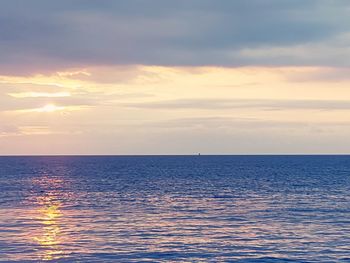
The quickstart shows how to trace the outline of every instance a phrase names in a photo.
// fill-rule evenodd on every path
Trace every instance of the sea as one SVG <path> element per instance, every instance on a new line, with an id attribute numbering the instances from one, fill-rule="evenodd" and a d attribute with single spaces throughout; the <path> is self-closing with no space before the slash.
<path id="1" fill-rule="evenodd" d="M 350 156 L 202 156 L 66 156 L 0 157 L 0 262 L 350 262 Z"/>

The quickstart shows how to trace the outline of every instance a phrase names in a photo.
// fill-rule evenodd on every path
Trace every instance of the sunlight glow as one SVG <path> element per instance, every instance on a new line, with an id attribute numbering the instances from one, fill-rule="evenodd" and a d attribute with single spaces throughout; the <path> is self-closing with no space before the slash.
<path id="1" fill-rule="evenodd" d="M 64 107 L 60 107 L 53 104 L 48 104 L 44 106 L 35 110 L 38 112 L 44 112 L 49 113 L 62 110 L 66 108 Z"/>

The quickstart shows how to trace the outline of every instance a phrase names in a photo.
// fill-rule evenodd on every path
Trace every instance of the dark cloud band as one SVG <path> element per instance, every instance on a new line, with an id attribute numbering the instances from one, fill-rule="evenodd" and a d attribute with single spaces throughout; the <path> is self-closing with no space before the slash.
<path id="1" fill-rule="evenodd" d="M 346 49 L 350 41 L 347 37 L 350 30 L 348 14 L 350 6 L 349 1 L 337 0 L 332 1 L 322 0 L 284 0 L 249 1 L 243 0 L 232 1 L 228 0 L 217 1 L 211 0 L 147 0 L 116 1 L 112 0 L 65 0 L 57 1 L 35 0 L 5 0 L 0 2 L 0 73 L 44 71 L 89 65 L 125 65 L 129 64 L 195 66 L 207 65 L 226 66 L 261 65 L 308 65 L 347 66 L 350 55 Z M 316 46 L 320 48 L 319 54 L 308 55 Z"/>

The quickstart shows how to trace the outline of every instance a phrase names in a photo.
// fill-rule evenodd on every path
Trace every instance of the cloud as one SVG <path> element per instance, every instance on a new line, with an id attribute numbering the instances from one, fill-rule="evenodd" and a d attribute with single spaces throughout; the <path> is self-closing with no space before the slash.
<path id="1" fill-rule="evenodd" d="M 177 110 L 186 109 L 211 110 L 234 109 L 242 109 L 246 108 L 272 110 L 287 110 L 291 109 L 306 110 L 350 110 L 350 100 L 289 100 L 267 99 L 177 99 L 179 100 L 156 101 L 141 103 L 128 103 L 122 104 L 126 107 L 145 109 L 159 109 L 170 110 L 179 109 Z"/>
<path id="2" fill-rule="evenodd" d="M 6 136 L 15 135 L 19 134 L 20 132 L 19 128 L 13 125 L 1 124 L 0 127 L 0 137 Z"/>
<path id="3" fill-rule="evenodd" d="M 17 93 L 9 93 L 8 95 L 15 98 L 56 98 L 65 97 L 69 97 L 72 95 L 68 92 L 59 92 L 53 93 L 35 92 L 21 92 Z"/>
<path id="4" fill-rule="evenodd" d="M 28 74 L 94 65 L 104 66 L 141 64 L 145 65 L 186 66 L 211 65 L 220 66 L 265 65 L 349 65 L 350 55 L 348 47 L 350 42 L 347 36 L 350 30 L 349 2 L 342 0 L 311 0 L 307 1 L 297 0 L 268 0 L 264 1 L 254 0 L 223 0 L 219 2 L 212 0 L 154 0 L 150 1 L 144 0 L 118 1 L 108 0 L 95 1 L 89 0 L 65 0 L 57 1 L 35 0 L 3 0 L 0 6 L 0 74 Z M 316 47 L 324 52 L 305 57 L 301 55 L 313 51 Z"/>
<path id="5" fill-rule="evenodd" d="M 25 126 L 4 125 L 0 127 L 0 138 L 3 137 L 24 136 L 43 135 L 48 135 L 57 134 L 55 135 L 61 134 L 65 134 L 65 132 L 63 131 L 54 131 L 50 130 L 50 127 L 46 126 L 35 126 L 31 125 Z"/>
<path id="6" fill-rule="evenodd" d="M 325 83 L 334 82 L 346 82 L 350 81 L 350 68 L 315 68 L 317 69 L 313 69 L 305 70 L 304 72 L 298 71 L 300 72 L 292 72 L 286 73 L 286 77 L 289 82 L 327 82 Z"/>
<path id="7" fill-rule="evenodd" d="M 44 107 L 48 105 L 54 105 L 57 107 L 62 107 L 67 108 L 71 107 L 78 108 L 83 108 L 95 106 L 99 103 L 98 99 L 85 96 L 65 97 L 23 97 L 19 98 L 8 95 L 2 95 L 2 102 L 0 106 L 0 111 L 23 111 L 23 112 L 27 111 L 36 110 L 40 108 Z"/>

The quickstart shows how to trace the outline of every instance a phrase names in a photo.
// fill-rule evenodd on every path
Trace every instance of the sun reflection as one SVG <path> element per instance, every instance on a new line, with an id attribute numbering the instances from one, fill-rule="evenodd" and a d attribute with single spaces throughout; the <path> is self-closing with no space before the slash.
<path id="1" fill-rule="evenodd" d="M 42 224 L 42 228 L 40 234 L 37 236 L 32 237 L 42 248 L 44 252 L 42 256 L 42 260 L 51 260 L 60 258 L 63 253 L 63 251 L 59 249 L 61 235 L 61 231 L 59 223 L 59 220 L 62 215 L 60 208 L 60 203 L 56 202 L 53 202 L 52 197 L 47 196 L 39 198 L 39 204 L 43 205 L 38 210 L 38 219 Z"/>
<path id="2" fill-rule="evenodd" d="M 59 217 L 61 214 L 61 212 L 59 210 L 59 206 L 57 205 L 52 205 L 48 207 L 43 211 L 43 212 L 46 217 L 47 218 L 43 218 L 47 221 L 44 222 L 50 222 L 50 221 L 55 219 Z"/>
<path id="3" fill-rule="evenodd" d="M 38 192 L 39 194 L 35 200 L 37 207 L 35 210 L 35 217 L 40 226 L 32 233 L 32 240 L 39 246 L 37 255 L 38 259 L 45 261 L 56 260 L 65 256 L 65 252 L 63 251 L 62 247 L 65 242 L 67 237 L 62 233 L 63 221 L 64 217 L 61 209 L 63 205 L 62 202 L 62 197 L 63 193 L 59 190 L 63 183 L 62 179 L 53 176 L 49 176 L 45 175 L 36 177 L 32 182 L 38 189 L 43 189 Z"/>

